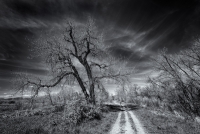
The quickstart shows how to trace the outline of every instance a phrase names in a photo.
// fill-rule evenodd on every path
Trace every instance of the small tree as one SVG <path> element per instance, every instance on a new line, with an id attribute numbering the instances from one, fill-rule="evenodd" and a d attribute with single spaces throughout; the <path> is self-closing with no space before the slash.
<path id="1" fill-rule="evenodd" d="M 35 78 L 34 80 L 29 76 L 25 75 L 20 75 L 20 82 L 16 85 L 18 85 L 18 89 L 22 91 L 26 88 L 31 86 L 34 92 L 33 96 L 37 96 L 38 92 L 44 88 L 52 88 L 67 81 L 75 81 L 81 88 L 87 102 L 95 105 L 95 85 L 97 85 L 104 79 L 113 79 L 120 83 L 124 82 L 128 78 L 127 76 L 131 74 L 131 71 L 127 72 L 125 68 L 124 69 L 126 63 L 124 61 L 113 58 L 109 52 L 109 46 L 106 46 L 103 41 L 103 37 L 97 30 L 92 19 L 89 19 L 86 25 L 81 24 L 74 21 L 68 21 L 66 31 L 64 35 L 64 41 L 57 38 L 40 45 L 38 43 L 33 50 L 35 53 L 35 55 L 39 55 L 45 62 L 48 65 L 50 74 L 48 79 L 44 80 L 40 78 Z"/>

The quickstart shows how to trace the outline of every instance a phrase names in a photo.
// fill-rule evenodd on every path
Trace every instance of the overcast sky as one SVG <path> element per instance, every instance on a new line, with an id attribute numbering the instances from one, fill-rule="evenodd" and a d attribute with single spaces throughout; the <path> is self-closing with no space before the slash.
<path id="1" fill-rule="evenodd" d="M 151 75 L 152 68 L 150 65 L 150 57 L 157 54 L 158 50 L 164 47 L 168 48 L 168 53 L 177 53 L 181 50 L 186 48 L 192 44 L 194 35 L 199 34 L 200 24 L 200 2 L 197 0 L 37 0 L 33 1 L 23 0 L 1 0 L 0 3 L 0 82 L 0 95 L 10 90 L 10 81 L 13 77 L 12 73 L 23 70 L 33 75 L 42 75 L 46 73 L 44 66 L 38 58 L 34 59 L 26 58 L 31 54 L 30 47 L 32 45 L 40 38 L 45 40 L 55 35 L 58 36 L 62 35 L 65 24 L 67 18 L 72 18 L 79 22 L 85 22 L 88 16 L 93 17 L 100 32 L 104 33 L 105 43 L 112 45 L 113 55 L 117 56 L 121 55 L 127 58 L 129 62 L 129 66 L 135 68 L 137 72 L 132 82 L 143 86 L 148 75 Z"/>

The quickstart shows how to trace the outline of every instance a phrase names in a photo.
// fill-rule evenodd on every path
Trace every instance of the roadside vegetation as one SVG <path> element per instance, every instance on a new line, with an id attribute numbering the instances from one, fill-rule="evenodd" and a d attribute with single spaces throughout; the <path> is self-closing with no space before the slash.
<path id="1" fill-rule="evenodd" d="M 118 91 L 117 95 L 113 97 L 122 102 L 130 103 L 138 105 L 142 108 L 136 112 L 142 122 L 150 133 L 166 133 L 189 134 L 191 133 L 196 134 L 200 132 L 200 106 L 200 75 L 199 71 L 200 67 L 199 61 L 200 53 L 200 40 L 196 39 L 194 44 L 176 54 L 169 54 L 166 48 L 160 51 L 156 57 L 152 57 L 152 63 L 154 70 L 158 75 L 154 77 L 151 77 L 146 81 L 150 84 L 147 86 L 142 88 L 136 85 L 131 85 L 131 83 L 129 87 L 124 87 L 125 90 Z"/>
<path id="2" fill-rule="evenodd" d="M 84 133 L 91 134 L 95 133 L 100 134 L 109 132 L 111 128 L 117 117 L 117 112 L 109 112 L 108 108 L 99 104 L 95 105 L 96 106 L 85 103 L 84 96 L 80 96 L 75 99 L 71 99 L 76 97 L 72 95 L 72 98 L 68 98 L 66 105 L 58 105 L 58 101 L 56 106 L 51 106 L 51 104 L 49 101 L 49 106 L 43 106 L 45 107 L 38 106 L 31 110 L 15 110 L 9 113 L 1 112 L 0 125 L 0 130 L 2 134 L 58 134 L 62 134 L 66 133 L 75 134 Z M 23 101 L 23 98 L 15 100 L 0 100 L 4 102 L 17 101 Z M 42 105 L 42 100 L 41 103 Z"/>
<path id="3" fill-rule="evenodd" d="M 149 132 L 147 133 L 162 134 L 199 134 L 200 130 L 200 123 L 191 119 L 189 119 L 185 120 L 185 119 L 172 113 L 170 113 L 166 111 L 161 111 L 146 109 L 139 109 L 141 110 L 136 110 L 135 112 L 141 122 L 146 130 Z"/>

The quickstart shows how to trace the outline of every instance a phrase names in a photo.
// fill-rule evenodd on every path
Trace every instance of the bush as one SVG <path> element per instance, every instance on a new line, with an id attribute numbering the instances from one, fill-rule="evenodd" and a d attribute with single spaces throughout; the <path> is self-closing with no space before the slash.
<path id="1" fill-rule="evenodd" d="M 56 133 L 54 132 L 60 133 L 58 132 L 65 133 L 79 133 L 77 129 L 78 127 L 76 126 L 80 126 L 83 122 L 91 120 L 100 120 L 102 116 L 102 112 L 100 106 L 95 106 L 87 104 L 86 102 L 81 99 L 77 99 L 79 100 L 74 100 L 70 102 L 67 103 L 67 105 L 65 105 L 64 110 L 62 114 L 58 114 L 53 112 L 52 113 L 48 115 L 49 124 L 45 130 L 48 130 L 50 134 L 51 133 Z"/>
<path id="2" fill-rule="evenodd" d="M 15 104 L 15 101 L 12 100 L 12 101 L 7 102 L 10 104 Z"/>
<path id="3" fill-rule="evenodd" d="M 15 109 L 18 110 L 22 109 L 23 107 L 23 106 L 22 102 L 19 101 L 15 103 Z"/>
<path id="4" fill-rule="evenodd" d="M 54 112 L 60 112 L 64 111 L 64 105 L 56 105 L 55 108 Z"/>
<path id="5" fill-rule="evenodd" d="M 85 120 L 91 120 L 96 119 L 100 120 L 101 118 L 101 114 L 102 116 L 101 112 L 102 112 L 99 106 L 93 106 L 88 104 L 87 105 L 85 101 L 77 100 L 75 101 L 73 101 L 66 106 L 64 110 L 64 116 L 63 116 L 67 124 L 72 124 L 77 125 L 84 121 Z"/>

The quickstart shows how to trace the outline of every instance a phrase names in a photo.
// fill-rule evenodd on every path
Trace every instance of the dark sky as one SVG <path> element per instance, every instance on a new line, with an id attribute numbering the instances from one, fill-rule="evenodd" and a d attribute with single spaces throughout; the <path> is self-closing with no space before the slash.
<path id="1" fill-rule="evenodd" d="M 129 66 L 135 68 L 137 72 L 132 80 L 137 84 L 142 85 L 146 78 L 150 73 L 152 69 L 149 63 L 150 56 L 156 55 L 157 52 L 164 47 L 168 48 L 168 53 L 176 53 L 190 46 L 193 41 L 193 37 L 199 33 L 200 25 L 200 2 L 197 0 L 37 0 L 33 1 L 23 0 L 1 0 L 0 3 L 0 82 L 0 94 L 2 94 L 10 89 L 10 82 L 13 77 L 12 73 L 20 71 L 25 71 L 33 75 L 42 75 L 46 73 L 44 66 L 38 58 L 32 59 L 28 58 L 31 53 L 30 48 L 38 38 L 46 40 L 52 36 L 58 36 L 62 35 L 63 29 L 67 18 L 72 18 L 80 22 L 85 22 L 89 16 L 93 17 L 100 32 L 104 32 L 105 42 L 112 46 L 113 55 L 126 57 L 129 62 Z"/>

